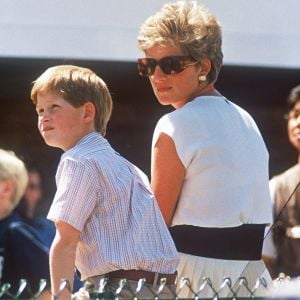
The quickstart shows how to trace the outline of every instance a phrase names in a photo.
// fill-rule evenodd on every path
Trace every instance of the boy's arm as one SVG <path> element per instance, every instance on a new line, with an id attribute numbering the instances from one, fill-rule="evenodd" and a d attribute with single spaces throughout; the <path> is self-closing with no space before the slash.
<path id="1" fill-rule="evenodd" d="M 53 295 L 56 296 L 59 294 L 59 287 L 62 279 L 67 279 L 70 284 L 70 292 L 66 287 L 59 296 L 59 300 L 67 299 L 71 299 L 71 296 L 73 284 L 75 263 L 75 257 L 76 249 L 79 239 L 80 232 L 76 229 L 70 225 L 62 221 L 56 222 L 56 234 L 50 250 L 50 263 L 51 285 L 51 290 Z"/>

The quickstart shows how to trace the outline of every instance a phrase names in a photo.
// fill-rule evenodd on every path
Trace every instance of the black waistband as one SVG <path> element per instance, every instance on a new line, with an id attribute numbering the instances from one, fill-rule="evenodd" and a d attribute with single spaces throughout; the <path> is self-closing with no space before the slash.
<path id="1" fill-rule="evenodd" d="M 180 225 L 169 228 L 171 234 L 178 251 L 184 253 L 199 256 L 211 258 L 234 260 L 257 260 L 261 259 L 261 255 L 264 235 L 265 224 L 244 224 L 238 227 L 222 228 L 212 228 L 200 227 L 189 225 Z"/>

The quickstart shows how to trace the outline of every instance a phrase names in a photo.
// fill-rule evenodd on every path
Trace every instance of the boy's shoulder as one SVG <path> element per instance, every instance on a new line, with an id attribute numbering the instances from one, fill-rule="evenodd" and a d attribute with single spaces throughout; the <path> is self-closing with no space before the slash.
<path id="1" fill-rule="evenodd" d="M 106 139 L 102 137 L 99 133 L 94 132 L 85 136 L 80 140 L 78 142 L 74 147 L 65 152 L 62 156 L 62 158 L 68 157 L 72 157 L 75 159 L 83 159 L 95 155 L 100 151 L 108 151 L 112 150 L 111 146 L 110 145 Z"/>
<path id="2" fill-rule="evenodd" d="M 96 133 L 96 135 L 87 136 L 87 138 L 82 139 L 77 145 L 65 152 L 61 157 L 58 168 L 62 171 L 67 166 L 71 168 L 71 169 L 85 168 L 92 170 L 99 169 L 99 165 L 102 169 L 109 168 L 108 162 L 116 159 L 115 151 L 113 149 L 107 141 L 107 140 L 102 137 L 98 137 Z"/>

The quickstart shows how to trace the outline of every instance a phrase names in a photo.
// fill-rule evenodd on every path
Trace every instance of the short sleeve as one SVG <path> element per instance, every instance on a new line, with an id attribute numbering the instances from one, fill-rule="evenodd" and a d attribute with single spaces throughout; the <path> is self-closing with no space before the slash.
<path id="1" fill-rule="evenodd" d="M 162 132 L 170 136 L 171 137 L 173 137 L 174 133 L 174 126 L 171 121 L 168 115 L 164 115 L 157 123 L 154 132 L 152 142 L 152 147 L 153 149 L 155 145 L 159 137 L 159 136 Z"/>
<path id="2" fill-rule="evenodd" d="M 66 159 L 60 163 L 57 175 L 57 191 L 47 217 L 54 222 L 59 220 L 68 223 L 81 232 L 86 222 L 96 205 L 97 194 L 95 180 L 87 165 L 80 161 L 70 159 Z"/>
<path id="3" fill-rule="evenodd" d="M 186 168 L 190 164 L 192 153 L 191 149 L 193 145 L 189 140 L 188 142 L 189 137 L 184 134 L 185 130 L 185 122 L 184 118 L 180 118 L 177 114 L 176 110 L 174 113 L 171 113 L 164 116 L 159 120 L 154 131 L 152 142 L 152 149 L 153 149 L 161 133 L 164 133 L 171 137 L 175 145 L 177 153 L 182 163 Z"/>

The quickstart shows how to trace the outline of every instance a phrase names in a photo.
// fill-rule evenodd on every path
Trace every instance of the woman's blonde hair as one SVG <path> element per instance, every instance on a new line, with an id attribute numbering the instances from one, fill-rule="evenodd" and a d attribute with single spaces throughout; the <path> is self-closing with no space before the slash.
<path id="1" fill-rule="evenodd" d="M 19 202 L 25 191 L 28 181 L 28 174 L 25 166 L 22 160 L 17 157 L 14 152 L 0 149 L 0 181 L 12 180 L 15 184 L 15 190 L 12 196 L 11 200 L 15 208 Z"/>
<path id="2" fill-rule="evenodd" d="M 222 35 L 221 26 L 213 15 L 209 12 L 207 8 L 199 4 L 195 1 L 180 1 L 172 3 L 167 3 L 157 13 L 150 17 L 142 24 L 138 37 L 138 46 L 140 50 L 145 51 L 155 45 L 172 45 L 178 47 L 183 50 L 184 54 L 191 56 L 200 63 L 202 59 L 206 58 L 210 59 L 212 67 L 210 72 L 207 77 L 209 83 L 214 83 L 217 79 L 222 65 L 223 57 L 221 48 L 222 40 Z"/>
<path id="3" fill-rule="evenodd" d="M 38 93 L 48 92 L 50 91 L 56 93 L 68 102 L 75 107 L 79 107 L 83 105 L 87 102 L 90 102 L 94 104 L 96 111 L 96 115 L 94 121 L 95 130 L 99 132 L 104 136 L 106 132 L 107 124 L 111 116 L 112 108 L 113 105 L 111 96 L 107 86 L 103 80 L 92 71 L 90 69 L 71 65 L 61 65 L 48 68 L 44 73 L 33 82 L 33 86 L 31 92 L 31 99 L 36 106 Z"/>

